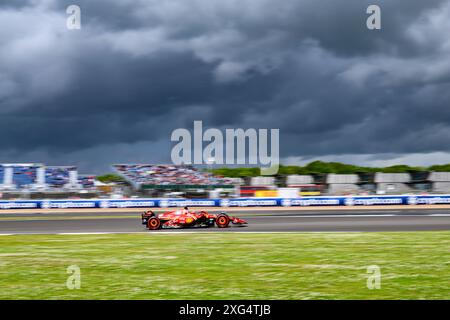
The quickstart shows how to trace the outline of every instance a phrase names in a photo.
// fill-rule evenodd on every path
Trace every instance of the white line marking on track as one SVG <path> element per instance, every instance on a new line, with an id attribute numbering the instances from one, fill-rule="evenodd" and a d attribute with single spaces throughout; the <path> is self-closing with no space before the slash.
<path id="1" fill-rule="evenodd" d="M 450 214 L 422 214 L 418 215 L 410 214 L 359 214 L 354 215 L 352 214 L 340 215 L 342 214 L 336 215 L 324 215 L 320 214 L 322 215 L 297 215 L 275 216 L 260 216 L 258 217 L 271 218 L 326 218 L 339 218 L 352 217 L 356 218 L 361 217 L 361 218 L 370 217 L 428 217 L 435 216 L 446 217 L 450 217 Z M 246 217 L 250 217 L 252 216 L 248 216 Z"/>
<path id="2" fill-rule="evenodd" d="M 168 230 L 166 231 L 158 231 L 154 232 L 150 231 L 144 232 L 112 232 L 90 233 L 56 233 L 56 235 L 97 235 L 120 234 L 137 234 L 160 235 L 170 235 L 191 234 L 263 234 L 272 233 L 276 234 L 293 233 L 329 233 L 331 232 L 323 231 L 274 231 L 226 231 L 222 232 L 218 231 L 175 231 Z M 347 232 L 353 232 L 352 230 Z M 360 232 L 359 230 L 355 232 Z"/>
<path id="3" fill-rule="evenodd" d="M 54 233 L 54 234 L 61 235 L 99 235 L 116 234 L 127 234 L 131 233 L 135 234 L 144 233 L 148 233 L 143 231 L 129 232 L 117 232 L 111 231 L 113 232 L 75 232 L 71 233 L 71 232 L 58 233 Z"/>
<path id="4" fill-rule="evenodd" d="M 24 233 L 4 234 L 0 234 L 1 235 L 11 235 L 9 236 L 18 235 L 64 235 L 68 236 L 73 235 L 103 235 L 126 234 L 136 234 L 159 235 L 170 235 L 193 234 L 249 234 L 275 234 L 298 233 L 335 233 L 332 231 L 247 231 L 243 232 L 237 231 L 226 231 L 222 232 L 214 231 L 203 231 L 199 232 L 193 231 L 171 231 L 167 231 L 151 232 L 152 231 L 142 232 L 102 232 L 94 233 L 96 232 L 86 233 Z M 364 232 L 362 231 L 344 231 L 347 232 Z"/>
<path id="5" fill-rule="evenodd" d="M 407 215 L 402 215 L 386 214 L 362 215 L 356 214 L 358 215 L 298 215 L 278 216 L 262 216 L 260 217 L 269 218 L 319 218 L 335 218 L 356 217 L 362 217 L 360 218 L 369 217 L 391 217 L 396 216 L 407 217 Z"/>
<path id="6" fill-rule="evenodd" d="M 398 213 L 403 211 L 400 210 L 395 210 L 397 211 L 391 210 L 380 210 L 376 211 L 374 210 L 370 210 L 370 213 L 387 213 L 385 214 L 394 213 Z M 352 211 L 352 214 L 360 213 L 363 214 L 368 212 L 367 210 L 365 211 Z"/>

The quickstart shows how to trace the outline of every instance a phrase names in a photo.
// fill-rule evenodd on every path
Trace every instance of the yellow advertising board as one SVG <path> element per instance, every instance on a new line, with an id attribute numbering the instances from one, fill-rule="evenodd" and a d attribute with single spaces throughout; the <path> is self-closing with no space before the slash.
<path id="1" fill-rule="evenodd" d="M 278 197 L 278 191 L 276 190 L 257 190 L 259 191 L 255 191 L 255 197 Z"/>
<path id="2" fill-rule="evenodd" d="M 306 191 L 302 192 L 299 192 L 299 195 L 302 196 L 317 196 L 321 195 L 321 192 L 319 191 Z"/>

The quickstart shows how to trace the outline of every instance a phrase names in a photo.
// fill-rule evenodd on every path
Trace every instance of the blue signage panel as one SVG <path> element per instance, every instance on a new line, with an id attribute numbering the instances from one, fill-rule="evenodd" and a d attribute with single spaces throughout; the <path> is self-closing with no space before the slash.
<path id="1" fill-rule="evenodd" d="M 96 208 L 151 208 L 158 207 L 162 208 L 181 207 L 256 207 L 263 207 L 282 206 L 287 207 L 304 206 L 359 206 L 382 205 L 421 205 L 444 204 L 450 204 L 450 195 L 394 195 L 390 196 L 328 196 L 289 198 L 243 198 L 221 199 L 126 199 L 122 200 L 112 199 L 72 200 L 0 200 L 0 209 L 47 209 L 56 208 L 60 209 L 79 208 L 89 209 Z"/>

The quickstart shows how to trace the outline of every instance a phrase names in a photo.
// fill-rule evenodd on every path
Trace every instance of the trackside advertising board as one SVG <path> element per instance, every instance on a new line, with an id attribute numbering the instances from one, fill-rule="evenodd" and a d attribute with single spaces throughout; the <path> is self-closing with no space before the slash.
<path id="1" fill-rule="evenodd" d="M 67 209 L 120 208 L 161 208 L 182 207 L 186 206 L 191 207 L 271 207 L 275 206 L 292 207 L 328 206 L 391 205 L 411 205 L 450 204 L 450 195 L 422 195 L 418 196 L 414 195 L 394 195 L 390 196 L 344 196 L 328 197 L 324 196 L 312 197 L 290 198 L 244 198 L 222 199 L 125 199 L 121 200 L 113 199 L 71 200 L 0 200 L 0 209 Z"/>

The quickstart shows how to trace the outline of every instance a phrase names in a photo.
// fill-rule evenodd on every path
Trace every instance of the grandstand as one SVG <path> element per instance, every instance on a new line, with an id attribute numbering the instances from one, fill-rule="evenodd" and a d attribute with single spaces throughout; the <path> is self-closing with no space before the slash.
<path id="1" fill-rule="evenodd" d="M 117 164 L 112 166 L 115 171 L 129 182 L 137 190 L 153 189 L 174 190 L 193 189 L 234 188 L 233 180 L 216 176 L 209 173 L 200 171 L 190 166 L 167 165 L 153 164 Z"/>
<path id="2" fill-rule="evenodd" d="M 445 193 L 449 191 L 450 189 L 450 172 L 431 172 L 428 178 L 428 179 L 432 185 L 432 192 L 437 193 Z"/>
<path id="3" fill-rule="evenodd" d="M 340 195 L 385 194 L 396 194 L 409 193 L 413 194 L 430 192 L 443 193 L 450 191 L 450 175 L 437 175 L 437 173 L 421 172 L 401 173 L 364 172 L 355 174 L 337 174 L 333 173 L 325 174 L 295 175 L 286 175 L 280 184 L 274 177 L 251 177 L 249 185 L 245 185 L 241 187 L 241 196 L 258 196 L 258 194 L 269 195 L 280 187 L 299 188 L 301 196 L 316 195 Z M 438 177 L 440 181 L 433 182 L 433 176 Z"/>
<path id="4" fill-rule="evenodd" d="M 74 166 L 50 166 L 46 167 L 44 164 L 32 163 L 16 163 L 14 164 L 0 164 L 0 190 L 4 192 L 20 192 L 24 191 L 31 192 L 47 192 L 72 191 L 93 188 L 94 184 L 92 175 L 88 180 L 85 177 L 78 179 L 78 169 Z"/>
<path id="5" fill-rule="evenodd" d="M 133 188 L 124 184 L 119 188 L 126 189 L 127 196 L 171 196 L 170 192 L 180 193 L 187 197 L 213 196 L 213 194 L 230 195 L 275 197 L 279 188 L 297 188 L 301 196 L 316 195 L 389 194 L 397 194 L 450 193 L 450 172 L 411 171 L 406 173 L 364 172 L 349 174 L 321 173 L 282 175 L 276 177 L 270 176 L 245 176 L 241 178 L 227 178 L 199 170 L 191 166 L 186 166 L 151 164 L 117 164 L 112 167 L 121 176 L 126 179 Z M 78 175 L 78 170 L 76 166 L 49 166 L 39 163 L 6 163 L 0 165 L 0 192 L 3 196 L 12 198 L 30 195 L 35 197 L 50 194 L 61 197 L 65 194 L 77 197 L 76 193 L 89 193 L 92 197 L 98 190 L 98 182 L 93 175 Z"/>
<path id="6" fill-rule="evenodd" d="M 359 193 L 360 189 L 358 185 L 359 179 L 358 175 L 354 174 L 327 174 L 328 193 L 333 194 L 339 195 L 344 194 Z"/>
<path id="7" fill-rule="evenodd" d="M 76 170 L 75 168 L 71 167 L 47 167 L 45 171 L 45 182 L 49 188 L 62 188 L 69 183 L 69 171 L 72 170 Z"/>
<path id="8" fill-rule="evenodd" d="M 359 185 L 360 191 L 361 193 L 366 194 L 372 194 L 376 193 L 375 174 L 376 173 L 370 172 L 363 172 L 358 174 L 359 180 L 358 187 Z"/>
<path id="9" fill-rule="evenodd" d="M 244 179 L 240 178 L 227 178 L 227 179 L 231 184 L 235 185 L 239 185 L 239 186 L 244 184 Z"/>
<path id="10" fill-rule="evenodd" d="M 261 176 L 257 177 L 252 177 L 250 182 L 251 186 L 262 187 L 275 187 L 276 183 L 275 182 L 275 178 L 270 176 L 265 177 Z"/>
<path id="11" fill-rule="evenodd" d="M 36 183 L 37 179 L 37 174 L 38 170 L 43 165 L 39 164 L 17 163 L 19 164 L 4 164 L 0 165 L 0 179 L 3 183 L 0 185 L 2 190 L 13 190 L 25 188 L 30 187 Z"/>
<path id="12" fill-rule="evenodd" d="M 289 187 L 294 187 L 304 185 L 309 185 L 314 184 L 314 179 L 312 175 L 288 175 L 286 179 L 286 185 Z"/>
<path id="13" fill-rule="evenodd" d="M 81 186 L 82 189 L 90 189 L 95 188 L 95 176 L 93 175 L 82 175 L 78 177 L 78 181 Z"/>
<path id="14" fill-rule="evenodd" d="M 286 187 L 291 188 L 298 188 L 300 191 L 300 195 L 305 196 L 317 196 L 322 194 L 324 190 L 324 184 L 316 183 L 316 178 L 312 175 L 287 175 L 285 181 Z"/>
<path id="15" fill-rule="evenodd" d="M 409 173 L 381 173 L 379 172 L 375 174 L 375 182 L 377 186 L 377 193 L 380 194 L 392 193 L 390 194 L 399 193 L 410 193 L 413 189 L 408 185 L 411 181 L 411 177 Z"/>

